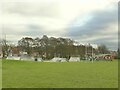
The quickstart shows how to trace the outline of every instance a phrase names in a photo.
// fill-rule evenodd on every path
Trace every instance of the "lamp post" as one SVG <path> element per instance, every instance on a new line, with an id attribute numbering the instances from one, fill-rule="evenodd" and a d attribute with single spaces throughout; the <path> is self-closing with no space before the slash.
<path id="1" fill-rule="evenodd" d="M 85 58 L 87 61 L 87 43 L 85 46 Z"/>
<path id="2" fill-rule="evenodd" d="M 92 48 L 92 64 L 93 62 L 93 46 Z"/>

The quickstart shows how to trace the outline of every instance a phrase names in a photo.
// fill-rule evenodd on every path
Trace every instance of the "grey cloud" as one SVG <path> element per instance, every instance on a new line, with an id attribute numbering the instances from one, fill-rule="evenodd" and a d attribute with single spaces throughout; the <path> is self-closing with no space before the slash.
<path id="1" fill-rule="evenodd" d="M 110 38 L 106 39 L 99 39 L 91 42 L 96 42 L 98 44 L 103 44 L 107 45 L 108 48 L 113 50 L 117 50 L 118 46 L 118 42 L 114 42 L 114 39 L 113 38 Z M 116 39 L 118 40 L 117 37 Z"/>
<path id="2" fill-rule="evenodd" d="M 27 26 L 27 31 L 22 34 L 33 36 L 39 36 L 43 34 L 44 34 L 45 31 L 42 30 L 45 30 L 41 27 L 43 26 L 31 25 L 27 25 L 26 28 Z"/>
<path id="3" fill-rule="evenodd" d="M 6 3 L 5 3 L 1 6 L 3 6 L 2 10 L 3 8 L 3 12 L 7 12 L 11 14 L 17 14 L 25 16 L 37 16 L 52 17 L 57 17 L 55 16 L 59 15 L 58 8 L 59 10 L 58 5 L 58 3 L 56 2 L 44 3 L 46 2 L 8 2 Z"/>
<path id="4" fill-rule="evenodd" d="M 36 37 L 34 36 L 39 36 L 45 33 L 44 29 L 40 26 L 34 25 L 23 25 L 25 24 L 21 25 L 17 25 L 13 24 L 14 25 L 10 24 L 12 25 L 4 25 L 2 29 L 6 34 L 6 35 L 11 36 L 15 35 L 14 36 L 14 37 L 17 36 L 31 36 Z"/>
<path id="5" fill-rule="evenodd" d="M 24 24 L 16 25 L 18 24 L 14 25 L 16 24 L 11 24 L 9 25 L 3 25 L 2 29 L 5 33 L 7 35 L 7 39 L 9 39 L 11 41 L 15 41 L 16 40 L 17 42 L 18 37 L 20 40 L 20 38 L 28 36 L 33 37 L 40 37 L 44 35 L 53 36 L 59 35 L 58 36 L 62 34 L 63 35 L 62 31 L 61 33 L 60 30 L 56 31 L 51 31 L 45 30 L 45 28 L 39 25 L 33 24 Z"/>
<path id="6" fill-rule="evenodd" d="M 104 32 L 104 30 L 108 27 L 109 27 L 110 24 L 117 22 L 117 10 L 115 9 L 112 10 L 100 11 L 93 12 L 95 13 L 90 14 L 92 17 L 93 18 L 88 21 L 82 26 L 78 26 L 74 27 L 74 25 L 72 28 L 72 24 L 76 22 L 73 22 L 71 23 L 69 28 L 68 29 L 68 35 L 72 36 L 81 35 L 85 35 L 83 34 L 90 35 L 99 34 L 100 32 Z"/>
<path id="7" fill-rule="evenodd" d="M 81 37 L 83 38 L 79 37 L 75 38 L 74 36 L 74 39 L 77 40 L 82 43 L 86 43 L 97 44 L 99 45 L 102 44 L 106 45 L 109 49 L 113 50 L 117 50 L 118 46 L 118 38 L 116 37 L 113 36 L 115 35 L 108 37 L 102 37 L 102 36 L 98 38 L 97 37 L 96 39 L 97 35 L 94 35 L 94 39 L 88 40 L 88 38 L 85 38 Z"/>
<path id="8" fill-rule="evenodd" d="M 103 38 L 105 39 L 98 38 L 96 37 L 98 36 L 102 36 L 113 35 L 113 37 L 116 37 L 118 32 L 117 33 L 115 29 L 115 32 L 112 33 L 108 30 L 106 33 L 105 30 L 106 30 L 112 25 L 116 24 L 118 18 L 117 17 L 117 9 L 115 8 L 113 9 L 108 10 L 110 9 L 102 11 L 100 11 L 92 12 L 94 13 L 90 14 L 92 18 L 85 23 L 84 25 L 80 26 L 74 26 L 72 25 L 76 23 L 77 22 L 72 22 L 68 27 L 67 31 L 67 35 L 72 37 L 74 38 L 79 36 L 79 40 L 85 36 L 87 36 L 84 38 L 95 37 L 97 38 L 94 40 L 88 41 L 85 42 L 98 43 L 99 43 L 99 44 L 103 42 L 104 43 L 109 46 L 110 47 L 114 47 L 115 44 L 118 44 L 116 43 L 113 44 L 111 41 L 111 44 L 110 43 L 110 41 L 108 43 L 108 39 L 109 40 L 111 40 L 111 38 Z M 78 19 L 80 19 L 79 16 Z M 112 45 L 110 46 L 108 45 L 110 45 Z"/>

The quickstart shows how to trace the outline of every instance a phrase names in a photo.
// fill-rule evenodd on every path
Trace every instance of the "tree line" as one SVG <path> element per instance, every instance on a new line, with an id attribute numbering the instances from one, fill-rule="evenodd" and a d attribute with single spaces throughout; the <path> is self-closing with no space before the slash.
<path id="1" fill-rule="evenodd" d="M 65 58 L 71 56 L 78 56 L 83 57 L 87 54 L 88 55 L 92 55 L 92 53 L 97 54 L 102 54 L 109 53 L 109 52 L 108 48 L 104 45 L 99 45 L 98 48 L 93 48 L 90 44 L 86 46 L 81 44 L 75 45 L 76 42 L 77 44 L 77 42 L 71 39 L 67 38 L 61 38 L 63 37 L 58 38 L 52 37 L 48 37 L 47 35 L 43 35 L 43 37 L 42 38 L 38 38 L 38 37 L 34 39 L 30 37 L 25 37 L 21 39 L 18 41 L 18 45 L 16 46 L 9 44 L 8 43 L 6 40 L 2 40 L 1 43 L 3 55 L 3 57 L 8 56 L 9 53 L 12 48 L 16 47 L 18 48 L 18 52 L 27 52 L 27 54 L 31 56 L 32 55 L 36 55 L 42 57 L 44 54 L 46 57 L 46 59 L 50 59 L 54 57 L 58 57 Z"/>

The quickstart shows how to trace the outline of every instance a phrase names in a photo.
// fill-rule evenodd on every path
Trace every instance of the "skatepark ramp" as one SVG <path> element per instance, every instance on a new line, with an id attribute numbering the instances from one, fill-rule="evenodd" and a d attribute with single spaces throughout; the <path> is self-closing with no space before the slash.
<path id="1" fill-rule="evenodd" d="M 80 58 L 78 57 L 70 57 L 69 62 L 79 62 L 80 60 Z"/>

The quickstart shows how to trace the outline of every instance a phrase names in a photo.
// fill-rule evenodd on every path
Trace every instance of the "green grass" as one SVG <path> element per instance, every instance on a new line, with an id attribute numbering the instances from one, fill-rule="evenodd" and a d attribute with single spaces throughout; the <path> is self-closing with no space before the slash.
<path id="1" fill-rule="evenodd" d="M 93 62 L 42 62 L 24 61 L 17 61 L 3 60 L 2 64 L 3 68 L 3 81 L 2 79 L 3 84 L 3 88 L 117 88 L 118 86 L 118 62 L 117 60 L 111 61 L 100 61 L 92 63 Z"/>
<path id="2" fill-rule="evenodd" d="M 2 89 L 2 61 L 0 59 L 0 89 Z"/>

